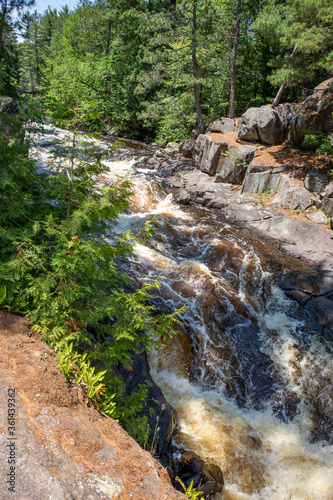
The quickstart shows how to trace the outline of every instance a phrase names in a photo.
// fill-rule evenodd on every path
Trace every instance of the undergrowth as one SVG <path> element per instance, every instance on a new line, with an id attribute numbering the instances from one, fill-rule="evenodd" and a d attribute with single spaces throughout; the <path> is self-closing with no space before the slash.
<path id="1" fill-rule="evenodd" d="M 80 143 L 75 132 L 77 113 L 72 124 L 72 132 L 63 143 L 57 145 L 50 171 L 37 174 L 33 161 L 29 157 L 29 139 L 26 135 L 28 118 L 35 114 L 26 102 L 21 109 L 20 117 L 9 114 L 1 118 L 0 159 L 2 166 L 0 177 L 0 235 L 1 251 L 0 274 L 0 307 L 27 317 L 42 339 L 57 352 L 61 371 L 69 381 L 77 384 L 84 393 L 87 403 L 96 405 L 105 414 L 117 420 L 143 445 L 147 445 L 150 430 L 147 417 L 137 415 L 146 405 L 148 385 L 143 383 L 135 393 L 126 394 L 124 381 L 115 374 L 117 367 L 123 366 L 130 371 L 134 352 L 148 351 L 174 334 L 173 327 L 181 310 L 168 315 L 158 313 L 148 302 L 160 284 L 145 284 L 137 290 L 130 290 L 128 277 L 118 270 L 117 261 L 131 254 L 135 240 L 149 237 L 152 228 L 149 224 L 137 235 L 127 233 L 119 237 L 115 245 L 109 245 L 103 234 L 112 232 L 112 223 L 129 204 L 132 184 L 126 179 L 119 179 L 109 187 L 101 187 L 97 181 L 108 170 L 101 162 L 102 152 L 91 143 Z"/>

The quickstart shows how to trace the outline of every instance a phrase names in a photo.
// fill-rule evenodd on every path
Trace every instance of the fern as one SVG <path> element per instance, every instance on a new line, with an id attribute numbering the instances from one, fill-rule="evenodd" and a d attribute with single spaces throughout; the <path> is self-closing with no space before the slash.
<path id="1" fill-rule="evenodd" d="M 87 402 L 92 402 L 108 415 L 119 420 L 143 445 L 147 440 L 148 423 L 146 418 L 136 415 L 145 407 L 148 390 L 145 384 L 136 392 L 126 397 L 123 383 L 113 374 L 112 365 L 122 364 L 131 367 L 133 352 L 148 351 L 169 336 L 174 335 L 173 329 L 181 310 L 168 315 L 159 315 L 149 301 L 158 287 L 158 283 L 143 286 L 134 292 L 128 293 L 129 278 L 119 271 L 116 263 L 118 259 L 130 254 L 136 237 L 142 239 L 151 235 L 153 221 L 135 236 L 128 234 L 119 238 L 116 245 L 110 246 L 104 242 L 103 234 L 111 228 L 110 224 L 129 204 L 131 185 L 129 181 L 119 179 L 116 185 L 100 189 L 94 179 L 105 172 L 106 167 L 101 162 L 101 153 L 91 144 L 79 144 L 74 134 L 71 148 L 59 144 L 55 156 L 57 173 L 50 175 L 37 175 L 27 155 L 27 146 L 22 139 L 11 139 L 5 135 L 0 137 L 3 146 L 2 157 L 5 161 L 0 177 L 0 235 L 2 247 L 0 303 L 2 307 L 25 315 L 44 341 L 54 348 L 58 355 L 60 369 L 68 381 L 77 383 L 85 393 Z M 74 162 L 69 172 L 64 162 L 70 159 Z M 71 191 L 70 210 L 68 195 Z M 109 337 L 113 338 L 111 343 L 105 340 Z"/>

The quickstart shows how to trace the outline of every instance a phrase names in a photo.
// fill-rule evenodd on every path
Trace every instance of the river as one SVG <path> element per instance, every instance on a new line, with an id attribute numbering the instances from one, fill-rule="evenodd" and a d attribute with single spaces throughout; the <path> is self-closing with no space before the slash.
<path id="1" fill-rule="evenodd" d="M 178 335 L 163 348 L 150 354 L 151 374 L 169 403 L 178 411 L 179 431 L 175 438 L 175 447 L 193 450 L 205 460 L 212 460 L 223 470 L 225 482 L 222 498 L 226 500 L 247 499 L 333 499 L 333 448 L 331 435 L 333 400 L 332 387 L 333 369 L 331 345 L 316 332 L 311 318 L 305 317 L 297 302 L 288 298 L 278 284 L 277 275 L 309 271 L 301 260 L 283 255 L 274 244 L 265 242 L 245 231 L 224 222 L 216 211 L 194 206 L 182 207 L 173 202 L 172 195 L 165 190 L 156 172 L 146 169 L 133 169 L 132 165 L 139 157 L 152 155 L 154 148 L 135 141 L 127 141 L 113 154 L 109 154 L 107 142 L 99 141 L 105 150 L 104 162 L 110 167 L 110 176 L 102 176 L 101 183 L 112 182 L 115 173 L 132 177 L 135 194 L 132 199 L 131 209 L 121 215 L 106 237 L 113 241 L 116 234 L 129 230 L 137 232 L 143 222 L 154 217 L 156 230 L 148 243 L 135 245 L 134 256 L 122 264 L 135 283 L 161 281 L 157 303 L 164 311 L 187 304 L 187 309 L 178 328 Z M 48 125 L 46 140 L 36 135 L 33 154 L 38 156 L 40 168 L 47 162 L 52 137 L 63 137 L 64 132 Z"/>

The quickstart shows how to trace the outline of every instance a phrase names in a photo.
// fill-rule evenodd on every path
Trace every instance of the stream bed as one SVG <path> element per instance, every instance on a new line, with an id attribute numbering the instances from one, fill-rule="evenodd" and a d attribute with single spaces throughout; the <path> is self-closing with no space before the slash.
<path id="1" fill-rule="evenodd" d="M 277 277 L 291 273 L 311 273 L 311 268 L 299 259 L 283 255 L 273 243 L 263 242 L 260 238 L 223 221 L 216 211 L 197 206 L 181 207 L 175 203 L 156 172 L 146 169 L 133 169 L 132 165 L 139 157 L 152 155 L 155 147 L 128 140 L 114 153 L 108 152 L 109 142 L 101 140 L 99 145 L 106 150 L 104 161 L 110 168 L 110 176 L 104 175 L 99 183 L 109 183 L 118 174 L 132 177 L 134 193 L 130 210 L 121 215 L 106 237 L 113 241 L 116 234 L 129 230 L 137 232 L 144 221 L 154 218 L 156 228 L 152 238 L 145 244 L 136 244 L 133 256 L 121 265 L 136 284 L 158 281 L 162 283 L 156 303 L 161 310 L 169 311 L 186 304 L 187 309 L 178 328 L 178 335 L 159 350 L 150 354 L 151 375 L 162 391 L 166 399 L 178 412 L 179 430 L 174 439 L 174 446 L 195 451 L 202 459 L 213 461 L 223 470 L 225 485 L 221 498 L 228 500 L 245 499 L 333 499 L 332 390 L 333 367 L 331 342 L 323 337 L 313 317 L 306 315 L 299 304 L 287 296 L 279 286 Z M 44 137 L 35 133 L 32 154 L 38 161 L 37 168 L 46 169 L 54 140 L 64 138 L 65 131 L 46 125 Z"/>

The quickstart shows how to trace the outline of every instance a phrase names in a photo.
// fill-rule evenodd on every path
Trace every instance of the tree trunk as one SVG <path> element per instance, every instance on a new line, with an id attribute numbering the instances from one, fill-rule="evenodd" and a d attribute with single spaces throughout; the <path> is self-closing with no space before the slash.
<path id="1" fill-rule="evenodd" d="M 273 102 L 272 107 L 277 107 L 279 104 L 284 91 L 286 86 L 286 84 L 282 84 L 279 89 L 275 98 Z M 291 58 L 293 59 L 295 57 L 297 50 L 297 44 L 295 44 L 292 54 Z"/>
<path id="2" fill-rule="evenodd" d="M 193 7 L 192 30 L 192 61 L 193 75 L 195 80 L 198 80 L 198 73 L 196 51 L 196 18 L 197 4 L 197 0 L 193 0 Z M 195 101 L 196 111 L 198 123 L 197 131 L 200 133 L 204 133 L 205 129 L 205 124 L 201 109 L 200 100 L 199 94 L 198 83 L 195 81 L 193 85 Z"/>
<path id="3" fill-rule="evenodd" d="M 108 25 L 108 29 L 106 45 L 105 54 L 107 57 L 109 54 L 110 44 L 111 34 L 111 30 L 112 22 L 110 18 Z"/>
<path id="4" fill-rule="evenodd" d="M 233 48 L 232 64 L 231 75 L 230 98 L 229 105 L 229 118 L 235 118 L 235 100 L 236 94 L 235 90 L 236 82 L 236 65 L 238 45 L 239 35 L 240 22 L 241 6 L 241 0 L 238 0 L 237 7 L 235 32 Z"/>
<path id="5" fill-rule="evenodd" d="M 7 1 L 5 1 L 3 9 L 3 15 L 1 20 L 0 29 L 0 57 L 1 59 L 2 46 L 3 40 L 3 36 L 5 23 L 7 11 Z"/>

